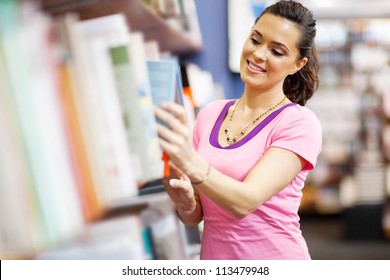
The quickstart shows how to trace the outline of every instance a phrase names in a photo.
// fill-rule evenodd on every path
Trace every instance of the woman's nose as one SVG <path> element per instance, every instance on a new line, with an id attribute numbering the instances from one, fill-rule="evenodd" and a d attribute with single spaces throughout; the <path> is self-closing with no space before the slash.
<path id="1" fill-rule="evenodd" d="M 267 48 L 263 45 L 255 49 L 253 53 L 255 60 L 264 61 L 267 59 L 268 52 Z"/>

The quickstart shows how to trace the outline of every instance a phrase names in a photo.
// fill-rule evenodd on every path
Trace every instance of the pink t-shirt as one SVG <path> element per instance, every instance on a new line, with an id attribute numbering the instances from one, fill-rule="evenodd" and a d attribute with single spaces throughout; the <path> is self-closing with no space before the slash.
<path id="1" fill-rule="evenodd" d="M 295 104 L 288 105 L 276 115 L 270 115 L 264 120 L 250 133 L 236 143 L 226 148 L 219 146 L 216 139 L 220 126 L 229 106 L 233 102 L 229 100 L 217 100 L 204 107 L 200 112 L 195 123 L 193 139 L 195 148 L 214 168 L 227 175 L 238 180 L 242 181 L 258 162 L 269 147 L 277 147 L 289 150 L 304 158 L 308 163 L 305 167 L 291 183 L 243 219 L 238 219 L 232 214 L 218 206 L 200 191 L 200 197 L 203 210 L 204 229 L 202 238 L 200 259 L 310 259 L 308 249 L 300 229 L 298 211 L 305 179 L 309 171 L 314 167 L 322 145 L 322 137 L 321 126 L 315 114 L 305 107 Z"/>

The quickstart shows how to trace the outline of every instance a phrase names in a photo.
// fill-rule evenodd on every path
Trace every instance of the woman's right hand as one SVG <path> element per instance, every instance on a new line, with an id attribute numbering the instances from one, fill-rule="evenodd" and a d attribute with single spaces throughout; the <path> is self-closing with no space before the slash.
<path id="1" fill-rule="evenodd" d="M 170 173 L 173 175 L 168 178 L 164 178 L 164 186 L 168 194 L 176 206 L 176 209 L 186 215 L 192 214 L 195 210 L 197 202 L 196 201 L 195 193 L 189 178 L 179 169 L 172 164 L 170 164 Z"/>

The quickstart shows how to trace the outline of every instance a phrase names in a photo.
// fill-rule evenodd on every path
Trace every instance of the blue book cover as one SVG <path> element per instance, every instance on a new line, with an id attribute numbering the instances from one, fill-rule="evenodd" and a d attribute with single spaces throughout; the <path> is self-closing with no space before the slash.
<path id="1" fill-rule="evenodd" d="M 161 106 L 165 102 L 175 102 L 179 104 L 183 105 L 183 89 L 182 85 L 180 68 L 178 63 L 176 59 L 168 59 L 164 60 L 148 60 L 147 63 L 152 95 L 153 103 L 157 106 Z"/>
<path id="2" fill-rule="evenodd" d="M 147 60 L 148 71 L 151 89 L 152 97 L 154 105 L 161 106 L 165 102 L 175 102 L 179 104 L 184 106 L 183 90 L 180 65 L 176 59 L 168 59 L 164 60 Z M 158 123 L 163 124 L 163 123 L 160 119 L 156 119 Z"/>

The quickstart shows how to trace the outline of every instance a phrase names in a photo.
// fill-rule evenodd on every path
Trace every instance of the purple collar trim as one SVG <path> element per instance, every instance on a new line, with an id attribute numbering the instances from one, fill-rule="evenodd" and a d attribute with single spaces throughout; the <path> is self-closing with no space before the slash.
<path id="1" fill-rule="evenodd" d="M 252 139 L 256 135 L 276 117 L 281 111 L 290 106 L 296 105 L 296 103 L 290 103 L 276 110 L 269 115 L 261 122 L 249 133 L 237 142 L 229 146 L 223 147 L 219 144 L 218 138 L 218 134 L 223 121 L 227 113 L 230 106 L 236 101 L 234 100 L 227 102 L 216 121 L 210 135 L 210 144 L 216 148 L 225 149 L 234 149 L 240 147 Z"/>

